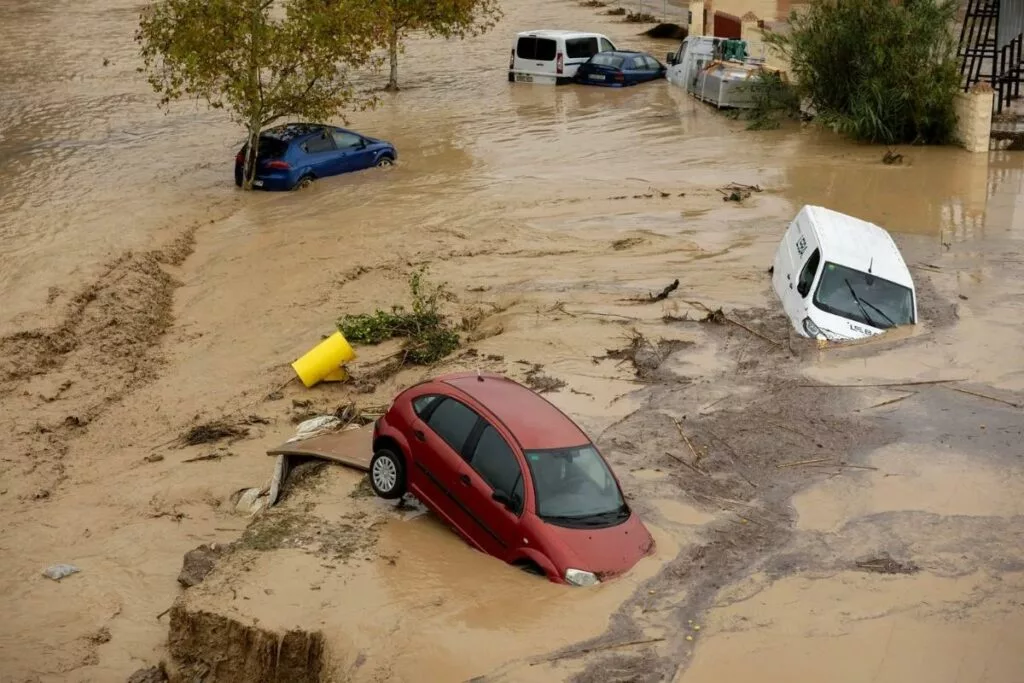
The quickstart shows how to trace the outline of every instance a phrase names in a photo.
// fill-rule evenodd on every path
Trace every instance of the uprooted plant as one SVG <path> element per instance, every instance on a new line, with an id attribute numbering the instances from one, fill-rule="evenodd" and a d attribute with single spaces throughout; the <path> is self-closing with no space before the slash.
<path id="1" fill-rule="evenodd" d="M 389 311 L 378 309 L 372 314 L 345 315 L 338 322 L 338 328 L 349 341 L 354 343 L 375 345 L 394 338 L 405 338 L 404 353 L 404 362 L 419 365 L 428 365 L 439 361 L 457 348 L 460 342 L 459 334 L 441 308 L 442 303 L 455 299 L 445 283 L 434 284 L 425 279 L 426 268 L 422 268 L 410 274 L 408 283 L 411 297 L 411 310 L 401 305 L 393 305 Z"/>

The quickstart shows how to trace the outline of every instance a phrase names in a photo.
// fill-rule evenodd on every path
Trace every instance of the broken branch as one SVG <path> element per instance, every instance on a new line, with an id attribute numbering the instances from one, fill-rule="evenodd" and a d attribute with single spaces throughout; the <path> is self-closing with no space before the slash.
<path id="1" fill-rule="evenodd" d="M 699 468 L 699 462 L 701 458 L 684 432 L 678 419 L 673 418 L 673 422 L 677 430 L 689 449 L 694 458 L 693 463 L 694 468 Z"/>
<path id="2" fill-rule="evenodd" d="M 1021 404 L 1019 404 L 1003 399 L 989 395 L 957 387 L 945 387 L 951 390 L 964 394 L 1004 404 L 1016 408 L 1022 408 Z"/>
<path id="3" fill-rule="evenodd" d="M 696 473 L 703 476 L 707 476 L 707 473 L 701 470 L 692 464 L 686 461 L 682 458 L 668 451 L 665 451 L 665 454 Z"/>
<path id="4" fill-rule="evenodd" d="M 966 378 L 959 378 L 955 379 L 947 379 L 901 382 L 876 383 L 858 384 L 801 384 L 795 385 L 800 388 L 866 388 L 889 387 L 916 386 L 943 384 L 966 381 Z"/>
<path id="5" fill-rule="evenodd" d="M 679 288 L 680 282 L 678 278 L 667 286 L 657 295 L 649 294 L 647 301 L 652 303 L 665 300 L 674 291 Z"/>
<path id="6" fill-rule="evenodd" d="M 896 398 L 887 400 L 867 407 L 867 408 L 860 409 L 855 412 L 859 412 L 889 405 L 902 401 L 916 394 L 918 392 L 909 392 L 904 395 Z"/>
<path id="7" fill-rule="evenodd" d="M 824 457 L 815 459 L 786 463 L 776 465 L 776 469 L 782 469 L 826 462 L 833 459 L 829 457 Z"/>
<path id="8" fill-rule="evenodd" d="M 561 659 L 585 655 L 599 651 L 664 642 L 664 637 L 652 638 L 600 645 L 592 647 L 573 650 L 554 655 L 539 661 L 531 662 L 531 666 L 539 664 L 548 661 L 555 661 Z"/>

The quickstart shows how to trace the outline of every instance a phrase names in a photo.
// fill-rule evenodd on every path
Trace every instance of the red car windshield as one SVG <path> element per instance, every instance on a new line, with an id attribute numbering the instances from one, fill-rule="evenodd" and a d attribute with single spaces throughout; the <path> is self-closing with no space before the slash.
<path id="1" fill-rule="evenodd" d="M 584 526 L 610 525 L 620 522 L 630 515 L 617 483 L 609 469 L 595 448 L 589 444 L 581 447 L 525 452 L 532 476 L 536 495 L 536 510 L 539 517 L 555 523 L 564 522 L 576 522 Z"/>

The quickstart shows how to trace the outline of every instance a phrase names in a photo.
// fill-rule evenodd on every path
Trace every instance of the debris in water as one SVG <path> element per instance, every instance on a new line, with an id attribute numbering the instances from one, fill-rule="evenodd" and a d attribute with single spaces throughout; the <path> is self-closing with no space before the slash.
<path id="1" fill-rule="evenodd" d="M 526 374 L 524 380 L 524 384 L 529 388 L 541 394 L 560 390 L 566 386 L 566 382 L 562 380 L 543 374 L 543 366 L 540 364 L 534 364 Z"/>
<path id="2" fill-rule="evenodd" d="M 180 441 L 183 446 L 189 446 L 215 442 L 226 438 L 237 439 L 248 437 L 249 432 L 247 428 L 228 423 L 226 420 L 220 419 L 201 424 L 193 427 L 180 437 Z"/>
<path id="3" fill-rule="evenodd" d="M 201 545 L 186 553 L 183 559 L 183 566 L 177 579 L 180 584 L 187 588 L 197 585 L 203 581 L 210 572 L 214 569 L 216 562 L 223 553 L 224 547 L 213 543 Z"/>
<path id="4" fill-rule="evenodd" d="M 904 159 L 903 155 L 898 153 L 891 149 L 888 149 L 882 159 L 883 164 L 890 165 L 895 165 L 902 164 Z"/>
<path id="5" fill-rule="evenodd" d="M 635 329 L 631 331 L 628 345 L 620 349 L 608 349 L 604 358 L 630 361 L 634 367 L 636 376 L 642 379 L 650 379 L 669 355 L 680 348 L 693 343 L 681 340 L 670 340 L 662 339 L 655 343 L 651 342 L 641 333 Z"/>
<path id="6" fill-rule="evenodd" d="M 903 563 L 895 560 L 887 553 L 883 553 L 877 557 L 855 563 L 858 568 L 865 571 L 888 574 L 912 574 L 919 571 L 919 567 L 911 561 Z"/>
<path id="7" fill-rule="evenodd" d="M 152 463 L 159 462 L 164 460 L 164 456 L 160 454 L 152 454 L 145 457 L 144 461 L 148 463 Z"/>
<path id="8" fill-rule="evenodd" d="M 689 36 L 687 28 L 674 23 L 661 23 L 644 32 L 647 37 L 658 39 L 682 40 Z"/>
<path id="9" fill-rule="evenodd" d="M 727 321 L 721 306 L 717 310 L 709 310 L 705 317 L 701 319 L 701 322 L 717 324 L 723 324 Z"/>
<path id="10" fill-rule="evenodd" d="M 723 195 L 723 201 L 741 202 L 750 197 L 752 193 L 758 193 L 762 192 L 762 188 L 757 185 L 748 185 L 736 183 L 731 183 L 716 190 Z"/>
<path id="11" fill-rule="evenodd" d="M 81 571 L 78 567 L 68 564 L 55 564 L 43 571 L 43 575 L 55 581 L 59 581 L 64 578 L 73 574 Z"/>
<path id="12" fill-rule="evenodd" d="M 665 287 L 664 287 L 662 291 L 656 295 L 650 293 L 646 299 L 642 298 L 638 300 L 649 304 L 650 303 L 662 301 L 668 298 L 671 293 L 678 289 L 680 282 L 678 278 L 671 283 Z"/>
<path id="13" fill-rule="evenodd" d="M 642 244 L 647 240 L 637 237 L 630 237 L 617 240 L 612 243 L 612 249 L 619 251 L 623 250 Z"/>

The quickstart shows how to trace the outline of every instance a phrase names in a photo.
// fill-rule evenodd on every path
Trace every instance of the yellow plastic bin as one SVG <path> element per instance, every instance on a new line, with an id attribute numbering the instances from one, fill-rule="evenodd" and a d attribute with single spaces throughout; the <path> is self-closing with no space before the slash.
<path id="1" fill-rule="evenodd" d="M 355 359 L 356 354 L 341 332 L 336 332 L 291 364 L 300 379 L 307 388 L 311 387 L 322 381 L 342 381 L 347 378 L 347 374 L 341 366 Z"/>

